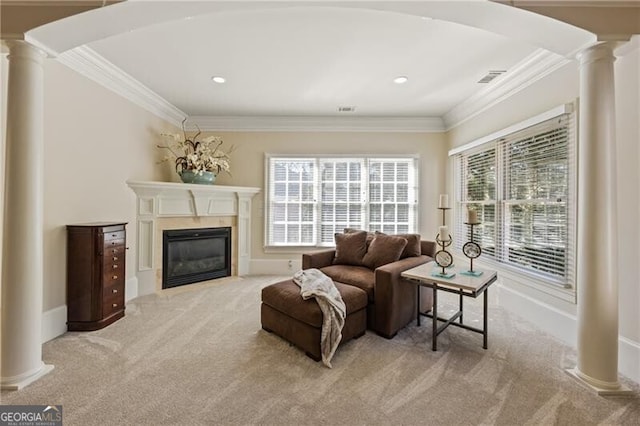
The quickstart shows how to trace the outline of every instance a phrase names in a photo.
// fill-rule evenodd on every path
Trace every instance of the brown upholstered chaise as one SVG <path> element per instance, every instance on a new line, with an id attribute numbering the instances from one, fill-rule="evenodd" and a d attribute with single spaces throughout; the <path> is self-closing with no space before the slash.
<path id="1" fill-rule="evenodd" d="M 321 334 L 323 319 L 323 315 L 318 304 L 314 298 L 303 300 L 300 294 L 300 288 L 291 280 L 286 280 L 281 282 L 273 284 L 262 289 L 261 321 L 263 329 L 279 336 L 303 350 L 308 356 L 317 361 L 321 360 Z M 365 334 L 366 328 L 366 314 L 367 298 L 365 292 L 355 287 L 335 282 L 336 287 L 340 293 L 346 306 L 346 318 L 342 332 L 341 345 L 353 338 L 357 338 Z"/>
<path id="2" fill-rule="evenodd" d="M 327 250 L 303 255 L 302 265 L 303 269 L 317 268 L 337 282 L 361 288 L 367 293 L 368 302 L 367 311 L 367 327 L 382 336 L 388 338 L 393 338 L 398 331 L 416 318 L 416 285 L 406 282 L 400 276 L 401 272 L 430 261 L 435 253 L 436 243 L 428 241 L 420 241 L 421 252 L 419 256 L 408 257 L 378 267 L 374 270 L 361 266 L 334 264 L 335 250 Z M 420 305 L 422 312 L 429 311 L 432 306 L 432 292 L 422 291 L 422 298 Z"/>

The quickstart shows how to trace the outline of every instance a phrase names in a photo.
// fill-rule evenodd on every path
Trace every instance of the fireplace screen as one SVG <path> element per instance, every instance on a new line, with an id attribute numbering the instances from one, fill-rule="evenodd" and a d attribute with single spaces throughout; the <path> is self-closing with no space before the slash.
<path id="1" fill-rule="evenodd" d="M 169 288 L 231 275 L 231 228 L 218 228 L 167 230 L 163 231 L 163 273 L 162 288 Z"/>

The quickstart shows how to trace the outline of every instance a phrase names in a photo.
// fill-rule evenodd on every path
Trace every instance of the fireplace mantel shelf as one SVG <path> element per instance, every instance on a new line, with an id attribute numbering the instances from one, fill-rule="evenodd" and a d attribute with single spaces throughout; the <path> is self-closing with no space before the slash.
<path id="1" fill-rule="evenodd" d="M 261 188 L 253 187 L 245 187 L 218 185 L 207 185 L 166 182 L 127 181 L 128 186 L 138 195 L 138 215 L 153 215 L 158 217 L 205 216 L 221 216 L 226 215 L 237 216 L 239 211 L 238 206 L 238 201 L 249 199 L 259 192 Z"/>
<path id="2" fill-rule="evenodd" d="M 255 187 L 247 187 L 220 185 L 184 184 L 186 183 L 165 182 L 147 181 L 127 181 L 128 186 L 132 188 L 137 194 L 149 195 L 176 192 L 216 193 L 228 193 L 255 194 L 259 192 L 261 188 Z"/>
<path id="3" fill-rule="evenodd" d="M 262 189 L 255 187 L 246 187 L 219 185 L 206 185 L 169 182 L 137 181 L 127 181 L 127 185 L 134 191 L 137 197 L 138 251 L 138 279 L 141 281 L 146 271 L 153 271 L 160 267 L 155 261 L 154 251 L 155 251 L 154 237 L 157 220 L 164 218 L 198 218 L 231 216 L 237 218 L 237 271 L 238 275 L 248 274 L 250 253 L 251 207 L 251 199 Z M 151 282 L 152 277 L 150 276 L 145 280 Z M 149 282 L 148 289 L 153 286 Z"/>

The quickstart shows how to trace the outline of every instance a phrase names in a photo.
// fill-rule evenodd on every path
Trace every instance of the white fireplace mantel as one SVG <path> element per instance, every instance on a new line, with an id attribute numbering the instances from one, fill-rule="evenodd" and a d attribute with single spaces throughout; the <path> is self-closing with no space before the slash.
<path id="1" fill-rule="evenodd" d="M 251 204 L 252 197 L 261 190 L 256 187 L 242 187 L 219 185 L 203 185 L 165 182 L 127 181 L 128 186 L 137 194 L 137 248 L 138 272 L 154 270 L 155 249 L 154 238 L 157 219 L 168 217 L 197 217 L 230 216 L 237 217 L 237 275 L 244 275 L 248 273 L 250 256 Z"/>

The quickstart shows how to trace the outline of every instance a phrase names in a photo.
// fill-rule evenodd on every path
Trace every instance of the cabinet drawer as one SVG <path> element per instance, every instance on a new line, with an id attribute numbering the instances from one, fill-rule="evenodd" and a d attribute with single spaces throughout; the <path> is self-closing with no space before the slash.
<path id="1" fill-rule="evenodd" d="M 103 288 L 106 287 L 112 286 L 118 283 L 123 284 L 124 282 L 125 272 L 124 270 L 110 271 L 108 270 L 103 272 Z"/>
<path id="2" fill-rule="evenodd" d="M 115 313 L 124 309 L 124 293 L 117 293 L 119 294 L 114 294 L 104 298 L 103 307 L 103 319 Z"/>
<path id="3" fill-rule="evenodd" d="M 126 231 L 122 230 L 121 231 L 105 232 L 103 235 L 103 239 L 105 242 L 115 240 L 124 240 L 125 238 L 125 232 Z"/>
<path id="4" fill-rule="evenodd" d="M 125 249 L 126 249 L 124 245 L 119 245 L 117 246 L 113 246 L 109 247 L 105 246 L 103 252 L 102 250 L 102 254 L 104 261 L 111 258 L 112 261 L 114 257 L 124 260 L 125 256 Z"/>
<path id="5" fill-rule="evenodd" d="M 115 250 L 115 252 L 108 248 L 103 254 L 103 270 L 106 271 L 114 269 L 120 269 L 124 268 L 125 262 L 125 254 L 120 252 L 125 250 Z M 113 268 L 110 266 L 116 264 L 121 265 L 117 268 Z"/>
<path id="6" fill-rule="evenodd" d="M 112 257 L 106 257 L 103 261 L 103 269 L 104 273 L 113 272 L 123 272 L 125 267 L 125 262 L 123 258 L 115 257 L 119 260 L 114 261 Z"/>
<path id="7" fill-rule="evenodd" d="M 123 237 L 122 239 L 118 239 L 106 240 L 105 239 L 103 247 L 107 250 L 118 247 L 124 247 L 125 243 L 125 239 Z"/>
<path id="8" fill-rule="evenodd" d="M 103 288 L 103 300 L 105 300 L 111 297 L 116 297 L 114 296 L 124 294 L 124 283 L 120 281 L 118 282 L 113 283 L 110 285 L 105 285 Z"/>

